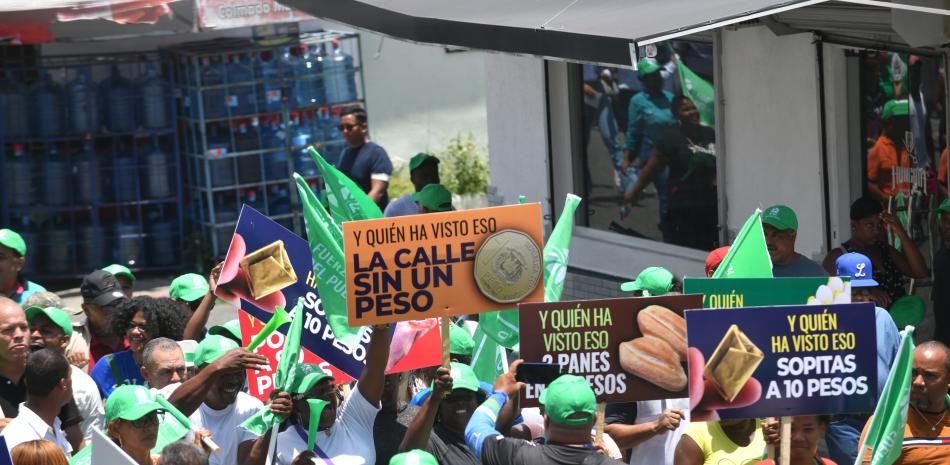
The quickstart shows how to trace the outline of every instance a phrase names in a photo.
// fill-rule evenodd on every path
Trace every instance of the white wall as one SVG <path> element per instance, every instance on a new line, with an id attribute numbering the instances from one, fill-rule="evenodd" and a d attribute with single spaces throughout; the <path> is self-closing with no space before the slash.
<path id="1" fill-rule="evenodd" d="M 795 210 L 800 220 L 796 247 L 800 253 L 820 260 L 824 254 L 824 203 L 823 198 L 815 51 L 811 33 L 777 37 L 764 26 L 723 31 L 722 76 L 727 151 L 725 155 L 726 195 L 728 206 L 728 225 L 731 238 L 755 209 L 779 203 L 788 205 Z"/>
<path id="2" fill-rule="evenodd" d="M 517 202 L 518 196 L 524 194 L 529 202 L 541 202 L 544 214 L 549 214 L 549 172 L 547 123 L 544 64 L 541 59 L 488 53 L 485 57 L 485 78 L 488 138 L 490 174 L 490 184 L 494 189 L 492 203 L 507 204 Z"/>
<path id="3" fill-rule="evenodd" d="M 438 151 L 457 135 L 472 132 L 476 145 L 487 156 L 488 134 L 486 119 L 486 94 L 485 65 L 487 54 L 473 51 L 446 53 L 444 47 L 418 44 L 401 41 L 362 31 L 361 40 L 366 101 L 372 138 L 386 149 L 396 165 L 403 164 L 416 153 L 427 150 Z"/>

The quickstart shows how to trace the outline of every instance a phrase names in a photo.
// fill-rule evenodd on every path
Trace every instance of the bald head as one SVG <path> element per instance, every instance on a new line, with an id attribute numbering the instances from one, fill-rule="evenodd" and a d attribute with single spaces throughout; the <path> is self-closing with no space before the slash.
<path id="1" fill-rule="evenodd" d="M 947 371 L 950 372 L 950 347 L 940 341 L 932 340 L 920 344 L 916 347 L 915 352 L 934 352 L 934 355 L 942 356 Z"/>
<path id="2" fill-rule="evenodd" d="M 0 370 L 13 372 L 22 371 L 29 353 L 29 329 L 24 310 L 12 300 L 5 297 L 0 297 Z"/>
<path id="3" fill-rule="evenodd" d="M 950 349 L 943 343 L 936 341 L 929 341 L 918 345 L 914 351 L 910 401 L 919 411 L 934 413 L 939 413 L 944 410 L 945 398 L 950 387 Z"/>

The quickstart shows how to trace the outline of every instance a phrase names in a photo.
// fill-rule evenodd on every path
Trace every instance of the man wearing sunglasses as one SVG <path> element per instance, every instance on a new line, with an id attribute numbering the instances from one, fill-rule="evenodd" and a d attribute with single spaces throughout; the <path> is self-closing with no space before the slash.
<path id="1" fill-rule="evenodd" d="M 129 349 L 128 342 L 124 338 L 112 333 L 110 326 L 110 321 L 118 306 L 123 300 L 127 299 L 115 277 L 110 273 L 100 270 L 96 270 L 84 277 L 80 290 L 83 299 L 82 308 L 87 317 L 85 330 L 88 334 L 90 357 L 88 369 L 91 373 L 97 360 L 109 354 Z"/>
<path id="2" fill-rule="evenodd" d="M 367 129 L 367 113 L 361 108 L 351 108 L 346 110 L 341 114 L 339 128 L 348 144 L 342 151 L 336 163 L 337 168 L 360 186 L 377 204 L 381 209 L 385 209 L 388 203 L 388 185 L 393 169 L 392 164 L 385 150 L 377 144 L 369 140 Z"/>

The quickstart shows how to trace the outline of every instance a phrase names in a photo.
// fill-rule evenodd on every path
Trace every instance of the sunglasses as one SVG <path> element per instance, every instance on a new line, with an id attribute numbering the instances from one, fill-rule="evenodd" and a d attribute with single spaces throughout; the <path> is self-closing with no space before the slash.
<path id="1" fill-rule="evenodd" d="M 359 126 L 359 124 L 339 124 L 337 128 L 341 131 L 349 131 Z"/>
<path id="2" fill-rule="evenodd" d="M 130 322 L 128 326 L 128 330 L 131 330 L 138 329 L 142 331 L 147 331 L 147 328 L 146 323 L 142 323 Z"/>
<path id="3" fill-rule="evenodd" d="M 143 429 L 151 426 L 155 426 L 159 424 L 159 411 L 154 411 L 136 420 L 128 421 L 134 428 Z"/>

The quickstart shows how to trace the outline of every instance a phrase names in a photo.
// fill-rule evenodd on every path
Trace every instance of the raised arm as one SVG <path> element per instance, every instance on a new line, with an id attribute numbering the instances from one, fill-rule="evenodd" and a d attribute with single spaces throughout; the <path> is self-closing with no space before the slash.
<path id="1" fill-rule="evenodd" d="M 234 348 L 203 368 L 190 379 L 181 384 L 169 397 L 168 401 L 180 410 L 185 416 L 189 416 L 197 410 L 204 401 L 215 377 L 227 372 L 242 371 L 249 369 L 260 369 L 268 365 L 267 357 L 250 352 L 243 348 Z"/>
<path id="2" fill-rule="evenodd" d="M 214 292 L 219 274 L 223 265 L 223 261 L 214 267 L 209 276 L 209 290 L 189 320 L 185 328 L 183 335 L 183 339 L 200 340 L 203 328 L 207 325 L 211 310 L 215 307 L 216 299 Z"/>
<path id="3" fill-rule="evenodd" d="M 445 396 L 451 392 L 453 382 L 449 368 L 439 367 L 436 372 L 434 385 L 431 393 L 409 425 L 399 448 L 400 452 L 416 449 L 425 450 L 440 406 Z"/>
<path id="4" fill-rule="evenodd" d="M 379 406 L 384 387 L 385 371 L 388 359 L 390 344 L 390 325 L 377 325 L 373 327 L 373 332 L 367 352 L 367 362 L 360 376 L 357 386 L 362 396 L 373 406 Z"/>

